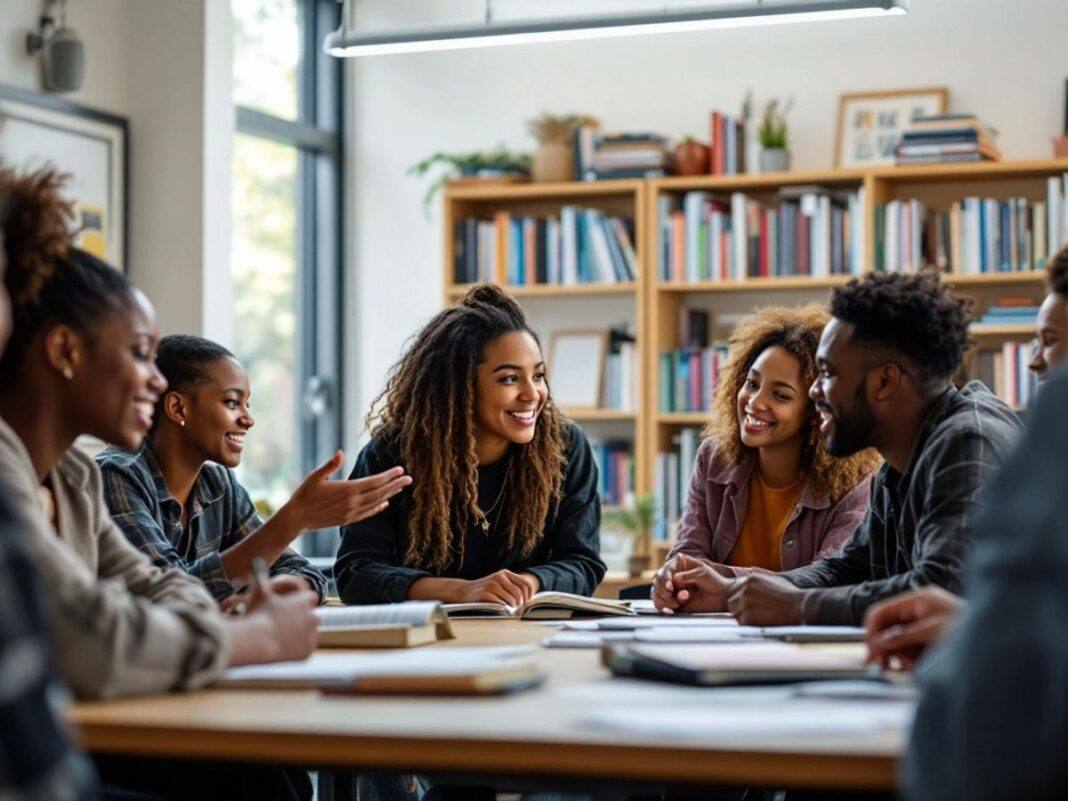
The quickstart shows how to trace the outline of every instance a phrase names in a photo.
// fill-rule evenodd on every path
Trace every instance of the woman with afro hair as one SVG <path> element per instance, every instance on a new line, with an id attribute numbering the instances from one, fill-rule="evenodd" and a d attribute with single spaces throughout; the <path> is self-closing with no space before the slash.
<path id="1" fill-rule="evenodd" d="M 675 605 L 669 576 L 704 559 L 735 575 L 758 570 L 779 572 L 806 565 L 836 551 L 852 534 L 868 511 L 871 475 L 880 461 L 871 449 L 840 460 L 829 455 L 821 442 L 817 412 L 807 392 L 817 376 L 816 349 L 829 315 L 823 308 L 813 305 L 800 308 L 765 308 L 742 321 L 733 333 L 729 358 L 719 375 L 710 419 L 703 432 L 675 544 L 666 565 L 658 572 L 651 594 L 658 607 L 671 611 Z"/>
<path id="2" fill-rule="evenodd" d="M 489 601 L 518 606 L 543 589 L 591 595 L 606 571 L 599 555 L 600 504 L 597 489 L 597 469 L 583 431 L 561 416 L 552 401 L 540 344 L 518 304 L 500 289 L 484 283 L 473 288 L 455 305 L 437 314 L 414 338 L 394 368 L 367 421 L 373 439 L 361 452 L 351 478 L 366 477 L 398 464 L 406 468 L 413 481 L 382 514 L 345 527 L 334 573 L 341 598 L 348 603 L 375 603 L 427 599 L 455 602 Z"/>

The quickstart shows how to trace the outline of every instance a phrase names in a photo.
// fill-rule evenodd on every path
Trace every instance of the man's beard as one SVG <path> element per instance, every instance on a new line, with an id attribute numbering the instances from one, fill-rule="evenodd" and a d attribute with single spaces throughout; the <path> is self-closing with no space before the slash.
<path id="1" fill-rule="evenodd" d="M 874 415 L 864 395 L 864 384 L 862 380 L 858 385 L 852 402 L 848 409 L 841 405 L 833 410 L 833 433 L 825 442 L 826 451 L 834 457 L 844 457 L 852 455 L 871 446 L 875 423 Z"/>

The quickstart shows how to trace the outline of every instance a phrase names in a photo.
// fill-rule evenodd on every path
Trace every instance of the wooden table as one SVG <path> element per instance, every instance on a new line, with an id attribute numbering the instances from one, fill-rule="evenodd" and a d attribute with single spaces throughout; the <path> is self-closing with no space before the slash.
<path id="1" fill-rule="evenodd" d="M 683 731 L 669 742 L 645 742 L 640 736 L 591 730 L 583 721 L 598 704 L 657 705 L 666 693 L 690 693 L 694 703 L 714 703 L 719 692 L 613 679 L 600 664 L 597 650 L 541 649 L 535 657 L 550 676 L 543 688 L 503 698 L 325 697 L 313 691 L 217 690 L 75 705 L 71 716 L 84 744 L 90 751 L 164 757 L 223 759 L 415 772 L 457 772 L 471 775 L 651 783 L 722 784 L 891 790 L 903 739 L 901 733 L 866 736 L 782 738 L 741 746 L 727 738 L 714 742 L 693 739 Z M 507 620 L 455 620 L 458 645 L 536 644 L 554 631 L 538 623 Z"/>

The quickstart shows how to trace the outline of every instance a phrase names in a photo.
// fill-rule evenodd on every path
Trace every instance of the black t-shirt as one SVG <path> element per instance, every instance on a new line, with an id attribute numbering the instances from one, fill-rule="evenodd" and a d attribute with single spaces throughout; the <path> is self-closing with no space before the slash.
<path id="1" fill-rule="evenodd" d="M 542 539 L 528 557 L 524 557 L 519 546 L 507 548 L 498 529 L 506 505 L 522 501 L 501 493 L 516 447 L 501 461 L 478 470 L 478 505 L 486 511 L 491 527 L 488 533 L 474 520 L 463 533 L 462 551 L 439 573 L 402 564 L 408 541 L 408 520 L 411 508 L 411 488 L 394 497 L 385 512 L 342 529 L 342 538 L 334 572 L 339 594 L 346 603 L 378 603 L 406 601 L 411 584 L 420 577 L 433 576 L 474 580 L 502 569 L 536 574 L 543 589 L 591 595 L 603 577 L 606 568 L 599 555 L 600 508 L 597 467 L 584 433 L 571 422 L 566 429 L 567 444 L 562 500 L 551 508 Z M 361 452 L 350 478 L 359 478 L 377 473 L 399 464 L 395 449 L 382 437 L 373 439 Z"/>

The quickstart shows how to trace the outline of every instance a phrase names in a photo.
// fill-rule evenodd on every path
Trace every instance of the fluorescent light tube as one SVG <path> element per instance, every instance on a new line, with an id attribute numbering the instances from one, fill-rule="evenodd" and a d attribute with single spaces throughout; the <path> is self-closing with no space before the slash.
<path id="1" fill-rule="evenodd" d="M 328 54 L 341 57 L 353 57 L 448 50 L 530 43 L 618 37 L 634 35 L 666 33 L 863 18 L 907 13 L 907 0 L 818 0 L 814 2 L 803 2 L 690 9 L 656 14 L 561 18 L 495 23 L 480 25 L 361 32 L 340 29 L 325 37 L 324 49 Z"/>

